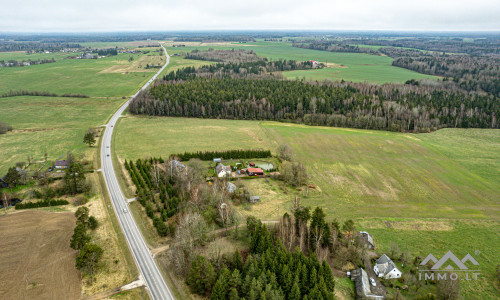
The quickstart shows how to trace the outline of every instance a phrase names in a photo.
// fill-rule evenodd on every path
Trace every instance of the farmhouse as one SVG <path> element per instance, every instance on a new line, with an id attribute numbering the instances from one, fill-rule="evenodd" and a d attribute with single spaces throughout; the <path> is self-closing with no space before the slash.
<path id="1" fill-rule="evenodd" d="M 69 164 L 69 161 L 65 160 L 57 160 L 55 163 L 55 168 L 58 169 L 64 169 L 68 168 Z"/>
<path id="2" fill-rule="evenodd" d="M 249 176 L 265 175 L 264 174 L 264 173 L 262 169 L 260 168 L 247 168 L 247 171 L 246 171 Z"/>
<path id="3" fill-rule="evenodd" d="M 365 231 L 360 231 L 359 234 L 361 244 L 366 248 L 371 250 L 375 249 L 375 247 L 372 235 Z"/>
<path id="4" fill-rule="evenodd" d="M 217 175 L 219 178 L 222 177 L 230 176 L 232 171 L 230 166 L 225 166 L 221 163 L 217 165 L 216 170 Z"/>
<path id="5" fill-rule="evenodd" d="M 374 271 L 377 276 L 386 279 L 400 278 L 402 274 L 400 270 L 399 270 L 391 259 L 385 254 L 383 254 L 379 259 L 378 258 L 374 267 Z"/>

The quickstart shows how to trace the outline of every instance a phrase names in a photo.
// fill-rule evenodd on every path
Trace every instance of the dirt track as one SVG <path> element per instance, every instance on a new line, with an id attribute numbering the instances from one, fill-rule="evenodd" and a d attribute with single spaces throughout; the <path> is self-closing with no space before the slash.
<path id="1" fill-rule="evenodd" d="M 79 299 L 81 291 L 80 280 L 80 275 L 75 266 L 76 251 L 69 247 L 69 241 L 73 231 L 75 220 L 73 213 L 54 213 L 42 211 L 28 211 L 30 210 L 5 216 L 0 214 L 0 299 Z"/>

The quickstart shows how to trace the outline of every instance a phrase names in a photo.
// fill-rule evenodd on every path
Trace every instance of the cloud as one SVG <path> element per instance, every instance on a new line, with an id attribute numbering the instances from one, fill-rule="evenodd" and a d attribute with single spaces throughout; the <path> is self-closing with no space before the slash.
<path id="1" fill-rule="evenodd" d="M 134 1 L 126 0 L 109 0 L 105 1 L 89 0 L 84 1 L 40 0 L 26 0 L 0 3 L 0 32 L 11 31 L 47 32 L 92 31 L 135 31 L 150 30 L 161 31 L 184 30 L 255 29 L 285 29 L 312 30 L 316 29 L 335 30 L 500 30 L 500 0 L 478 0 L 474 1 L 454 0 L 426 0 L 416 1 L 392 0 L 312 0 L 306 1 L 288 0 L 272 0 L 234 1 L 214 0 L 210 1 L 194 0 L 189 1 L 153 0 Z"/>

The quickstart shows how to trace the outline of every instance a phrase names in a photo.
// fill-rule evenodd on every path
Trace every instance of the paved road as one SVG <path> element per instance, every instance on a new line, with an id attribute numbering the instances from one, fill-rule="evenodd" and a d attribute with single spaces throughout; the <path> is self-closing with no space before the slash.
<path id="1" fill-rule="evenodd" d="M 102 138 L 101 153 L 101 163 L 106 185 L 116 214 L 136 263 L 145 281 L 152 300 L 160 300 L 174 299 L 160 272 L 130 211 L 126 200 L 120 188 L 113 166 L 111 148 L 112 136 L 115 124 L 123 112 L 128 106 L 130 101 L 142 90 L 146 89 L 164 69 L 168 65 L 170 58 L 165 48 L 162 46 L 167 59 L 165 64 L 142 88 L 123 105 L 119 109 L 112 117 L 109 122 Z"/>

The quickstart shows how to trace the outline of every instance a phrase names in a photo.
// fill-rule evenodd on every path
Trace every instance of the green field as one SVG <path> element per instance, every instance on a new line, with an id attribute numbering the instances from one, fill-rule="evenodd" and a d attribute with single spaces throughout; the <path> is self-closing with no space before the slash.
<path id="1" fill-rule="evenodd" d="M 83 143 L 83 135 L 89 127 L 104 124 L 113 111 L 117 109 L 124 100 L 120 99 L 78 98 L 62 98 L 22 96 L 18 97 L 0 98 L 0 120 L 12 126 L 14 130 L 5 134 L 0 135 L 0 174 L 3 176 L 9 167 L 14 166 L 16 162 L 25 161 L 28 155 L 33 156 L 34 160 L 42 160 L 46 151 L 50 160 L 55 160 L 68 151 L 72 151 L 76 154 L 86 154 L 89 147 Z"/>
<path id="2" fill-rule="evenodd" d="M 107 72 L 107 70 L 117 65 L 131 65 L 144 54 L 122 54 L 110 57 L 98 59 L 64 59 L 62 58 L 75 54 L 65 53 L 64 56 L 58 52 L 57 54 L 40 54 L 38 58 L 55 58 L 57 62 L 53 63 L 23 67 L 0 68 L 0 94 L 13 90 L 44 91 L 54 92 L 58 94 L 71 93 L 75 93 L 84 94 L 93 97 L 119 97 L 132 95 L 140 86 L 146 82 L 153 73 L 155 69 L 150 69 L 138 72 L 120 73 Z M 16 53 L 14 58 L 19 60 L 31 58 L 34 59 L 31 55 Z M 4 59 L 8 57 L 14 57 L 12 53 L 0 53 L 0 59 Z M 135 58 L 133 62 L 128 61 L 131 56 Z"/>
<path id="3" fill-rule="evenodd" d="M 369 82 L 380 83 L 395 82 L 400 83 L 410 79 L 436 78 L 438 77 L 418 73 L 402 68 L 392 66 L 392 58 L 385 56 L 380 56 L 358 53 L 338 53 L 292 47 L 290 43 L 266 42 L 256 42 L 243 44 L 236 43 L 232 45 L 215 46 L 197 46 L 193 45 L 180 48 L 176 48 L 168 47 L 169 53 L 186 53 L 195 49 L 205 50 L 209 48 L 222 49 L 239 49 L 254 50 L 258 55 L 266 57 L 271 60 L 284 59 L 303 61 L 308 60 L 315 60 L 325 63 L 339 65 L 322 69 L 314 70 L 306 70 L 290 71 L 284 72 L 285 77 L 292 79 L 301 78 L 305 77 L 308 80 L 342 80 L 360 82 L 368 81 Z"/>
<path id="4" fill-rule="evenodd" d="M 280 142 L 291 145 L 299 160 L 307 166 L 311 182 L 318 186 L 318 190 L 303 197 L 302 203 L 311 207 L 320 206 L 324 208 L 329 218 L 355 219 L 359 230 L 365 229 L 373 233 L 379 250 L 386 251 L 391 242 L 397 242 L 401 249 L 423 257 L 430 253 L 441 255 L 450 249 L 458 255 L 473 254 L 477 249 L 481 253 L 478 257 L 484 277 L 480 282 L 463 282 L 462 295 L 469 297 L 480 291 L 482 299 L 491 298 L 497 292 L 493 286 L 495 267 L 500 261 L 496 255 L 495 250 L 500 242 L 499 230 L 500 186 L 500 130 L 460 129 L 446 129 L 427 134 L 413 134 L 310 126 L 269 122 L 174 118 L 152 118 L 130 116 L 122 120 L 118 128 L 115 151 L 121 158 L 134 159 L 150 156 L 167 156 L 173 153 L 188 151 L 260 147 L 274 150 Z M 262 207 L 266 212 L 266 217 L 278 219 L 279 215 L 266 210 L 277 206 L 273 202 L 289 207 L 295 193 L 281 194 L 275 185 L 266 196 L 277 193 L 275 198 L 264 199 L 249 212 L 262 213 Z"/>

